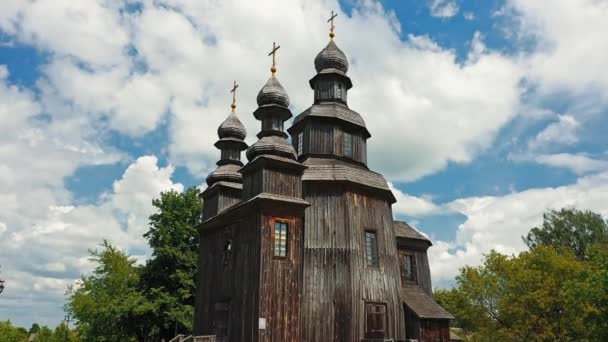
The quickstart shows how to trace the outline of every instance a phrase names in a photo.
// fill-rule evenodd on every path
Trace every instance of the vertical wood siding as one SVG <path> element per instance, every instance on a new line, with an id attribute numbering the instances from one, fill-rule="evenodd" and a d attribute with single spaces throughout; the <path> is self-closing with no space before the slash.
<path id="1" fill-rule="evenodd" d="M 364 301 L 387 303 L 387 338 L 405 339 L 405 325 L 402 305 L 400 299 L 400 277 L 390 204 L 385 200 L 376 198 L 335 185 L 321 185 L 305 184 L 304 197 L 311 205 L 306 212 L 304 244 L 303 337 L 303 341 L 358 341 L 364 337 Z M 372 269 L 366 265 L 364 234 L 365 229 L 377 230 L 380 267 Z"/>

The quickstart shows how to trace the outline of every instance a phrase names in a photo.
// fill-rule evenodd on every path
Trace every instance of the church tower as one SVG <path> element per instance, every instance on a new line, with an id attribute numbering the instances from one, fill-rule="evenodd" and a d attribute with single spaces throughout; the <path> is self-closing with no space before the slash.
<path id="1" fill-rule="evenodd" d="M 334 42 L 333 21 L 333 12 L 329 44 L 314 58 L 316 74 L 309 82 L 314 92 L 314 104 L 296 117 L 289 131 L 300 162 L 307 167 L 302 177 L 303 197 L 311 206 L 306 209 L 304 231 L 304 256 L 303 273 L 304 281 L 302 311 L 303 318 L 302 341 L 356 341 L 381 338 L 405 339 L 405 323 L 403 319 L 403 306 L 400 296 L 400 279 L 391 205 L 395 199 L 382 175 L 368 169 L 366 144 L 370 134 L 361 115 L 349 108 L 346 94 L 353 84 L 347 74 L 349 64 L 347 58 Z"/>
<path id="2" fill-rule="evenodd" d="M 433 301 L 427 250 L 433 243 L 406 223 L 393 220 L 392 205 L 395 199 L 384 177 L 368 168 L 367 161 L 367 142 L 371 136 L 361 115 L 348 107 L 347 94 L 353 85 L 347 74 L 349 66 L 348 59 L 335 43 L 332 11 L 329 43 L 313 60 L 316 73 L 309 83 L 313 91 L 313 104 L 294 119 L 290 128 L 291 144 L 283 124 L 291 118 L 289 96 L 277 78 L 275 59 L 279 46 L 273 43 L 271 76 L 257 95 L 257 109 L 252 113 L 261 126 L 255 143 L 248 147 L 244 140 L 246 132 L 236 113 L 236 82 L 233 88 L 232 112 L 218 129 L 219 139 L 215 146 L 222 151 L 218 167 L 207 178 L 208 187 L 201 195 L 204 201 L 203 221 L 199 227 L 200 243 L 194 326 L 194 335 L 214 335 L 217 342 L 323 342 L 327 341 L 362 342 L 415 339 L 421 342 L 450 340 L 449 321 L 453 317 Z M 243 165 L 240 155 L 246 149 L 247 164 Z"/>

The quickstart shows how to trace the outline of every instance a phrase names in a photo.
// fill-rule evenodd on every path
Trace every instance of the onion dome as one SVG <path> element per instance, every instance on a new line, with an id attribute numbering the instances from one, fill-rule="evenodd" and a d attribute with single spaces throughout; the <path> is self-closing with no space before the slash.
<path id="1" fill-rule="evenodd" d="M 221 165 L 215 170 L 206 178 L 206 181 L 209 186 L 220 181 L 224 181 L 238 183 L 242 183 L 242 175 L 238 171 L 242 166 L 242 164 L 224 164 L 226 165 Z"/>
<path id="2" fill-rule="evenodd" d="M 272 76 L 262 88 L 259 92 L 257 96 L 257 102 L 258 106 L 271 105 L 278 105 L 284 107 L 289 107 L 289 97 L 285 90 L 276 77 Z"/>
<path id="3" fill-rule="evenodd" d="M 231 137 L 236 138 L 242 140 L 246 137 L 246 130 L 244 126 L 238 118 L 235 112 L 231 112 L 225 121 L 219 126 L 217 131 L 220 138 L 224 138 Z"/>
<path id="4" fill-rule="evenodd" d="M 345 54 L 337 47 L 337 46 L 332 39 L 328 44 L 316 57 L 314 61 L 316 71 L 319 72 L 326 69 L 335 69 L 345 73 L 348 71 L 349 64 Z"/>

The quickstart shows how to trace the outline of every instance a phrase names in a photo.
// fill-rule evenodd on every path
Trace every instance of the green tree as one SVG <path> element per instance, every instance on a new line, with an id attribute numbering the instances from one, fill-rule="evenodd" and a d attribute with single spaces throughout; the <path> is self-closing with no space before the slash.
<path id="1" fill-rule="evenodd" d="M 29 330 L 29 334 L 36 333 L 40 331 L 40 327 L 38 323 L 33 323 L 31 328 Z"/>
<path id="2" fill-rule="evenodd" d="M 14 327 L 8 319 L 7 321 L 0 321 L 0 342 L 22 342 L 27 340 L 28 335 L 26 330 L 22 328 Z"/>
<path id="3" fill-rule="evenodd" d="M 493 341 L 498 340 L 521 341 L 579 341 L 587 336 L 585 324 L 580 314 L 584 303 L 568 299 L 570 289 L 585 280 L 586 271 L 585 264 L 577 259 L 572 251 L 565 249 L 559 251 L 555 248 L 542 246 L 516 256 L 510 257 L 492 252 L 486 256 L 481 267 L 464 267 L 457 278 L 457 286 L 447 295 L 441 292 L 438 297 L 442 303 L 457 316 L 456 323 L 471 334 L 468 338 L 473 341 Z"/>
<path id="4" fill-rule="evenodd" d="M 159 309 L 156 317 L 151 317 L 152 321 L 158 323 L 157 328 L 161 338 L 170 339 L 178 333 L 186 333 L 191 331 L 194 311 L 194 299 L 198 254 L 198 235 L 196 227 L 201 221 L 202 203 L 199 197 L 199 190 L 194 186 L 182 193 L 173 190 L 161 193 L 160 198 L 152 201 L 158 212 L 150 216 L 150 229 L 144 236 L 148 240 L 153 254 L 144 267 L 142 277 L 142 288 L 150 299 Z"/>
<path id="5" fill-rule="evenodd" d="M 608 341 L 608 243 L 603 242 L 594 245 L 590 250 L 590 254 L 583 280 L 576 284 L 572 284 L 567 294 L 570 304 L 581 308 L 580 314 L 584 322 L 589 340 Z"/>
<path id="6" fill-rule="evenodd" d="M 52 330 L 46 326 L 42 326 L 37 333 L 34 342 L 55 342 L 55 341 Z"/>
<path id="7" fill-rule="evenodd" d="M 82 277 L 79 284 L 70 288 L 67 295 L 66 311 L 77 320 L 77 325 L 83 341 L 121 341 L 144 340 L 149 333 L 149 329 L 140 317 L 158 309 L 148 302 L 137 286 L 140 280 L 140 268 L 135 265 L 136 260 L 113 246 L 105 240 L 101 245 L 101 250 L 90 251 L 91 259 L 97 265 L 92 275 Z"/>
<path id="8" fill-rule="evenodd" d="M 55 329 L 53 333 L 53 341 L 56 342 L 76 342 L 80 341 L 78 336 L 74 330 L 69 328 L 67 324 L 65 322 L 61 322 Z"/>
<path id="9" fill-rule="evenodd" d="M 603 219 L 601 215 L 588 211 L 583 211 L 575 209 L 561 209 L 560 211 L 552 210 L 544 214 L 542 226 L 532 228 L 528 234 L 523 239 L 527 246 L 532 249 L 539 246 L 562 246 L 569 247 L 579 259 L 584 259 L 588 258 L 588 249 L 592 244 L 603 241 L 608 241 L 608 222 Z"/>

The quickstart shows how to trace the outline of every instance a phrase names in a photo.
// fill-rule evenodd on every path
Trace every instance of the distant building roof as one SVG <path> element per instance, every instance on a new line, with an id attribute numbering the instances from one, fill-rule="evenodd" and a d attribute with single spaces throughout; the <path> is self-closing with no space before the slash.
<path id="1" fill-rule="evenodd" d="M 455 319 L 452 315 L 434 301 L 432 297 L 427 294 L 423 289 L 415 285 L 407 285 L 404 290 L 405 303 L 419 318 L 426 319 Z"/>
<path id="2" fill-rule="evenodd" d="M 396 238 L 397 237 L 426 241 L 428 244 L 432 245 L 431 241 L 423 235 L 418 231 L 405 222 L 401 221 L 393 221 Z"/>

